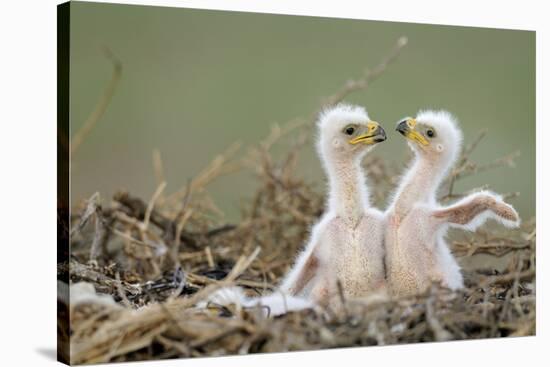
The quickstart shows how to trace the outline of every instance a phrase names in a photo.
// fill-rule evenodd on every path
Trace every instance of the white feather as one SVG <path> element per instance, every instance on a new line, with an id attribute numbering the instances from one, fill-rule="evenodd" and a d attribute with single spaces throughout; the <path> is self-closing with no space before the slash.
<path id="1" fill-rule="evenodd" d="M 276 316 L 290 312 L 314 308 L 315 304 L 304 298 L 290 296 L 282 292 L 278 291 L 268 295 L 259 297 L 248 297 L 242 288 L 238 287 L 226 287 L 213 292 L 206 301 L 199 302 L 196 306 L 199 308 L 205 308 L 211 303 L 223 306 L 227 306 L 233 304 L 239 307 L 248 308 L 256 308 L 261 309 L 264 316 Z"/>

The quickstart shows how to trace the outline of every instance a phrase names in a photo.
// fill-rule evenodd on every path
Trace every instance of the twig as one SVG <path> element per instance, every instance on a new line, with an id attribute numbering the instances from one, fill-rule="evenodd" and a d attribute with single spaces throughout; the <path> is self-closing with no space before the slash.
<path id="1" fill-rule="evenodd" d="M 348 96 L 356 91 L 368 89 L 370 85 L 382 75 L 387 69 L 398 57 L 408 42 L 408 38 L 403 36 L 399 38 L 388 55 L 384 57 L 376 67 L 364 73 L 362 77 L 348 81 L 335 93 L 325 98 L 319 109 L 313 112 L 309 119 L 297 118 L 291 120 L 283 126 L 276 125 L 272 126 L 271 130 L 268 136 L 260 142 L 260 146 L 263 150 L 267 151 L 274 145 L 277 140 L 295 130 L 304 126 L 312 124 L 317 118 L 320 111 L 329 106 L 334 105 L 342 101 Z"/>
<path id="2" fill-rule="evenodd" d="M 117 292 L 122 301 L 122 302 L 125 306 L 129 308 L 133 308 L 131 303 L 128 299 L 122 287 L 122 285 L 119 272 L 115 272 Z"/>
<path id="3" fill-rule="evenodd" d="M 426 305 L 426 319 L 430 328 L 434 334 L 435 340 L 440 341 L 447 341 L 452 339 L 452 335 L 443 327 L 437 318 L 435 314 L 434 307 L 434 297 L 435 299 L 433 287 L 429 294 L 431 295 L 427 298 Z"/>
<path id="4" fill-rule="evenodd" d="M 105 56 L 113 63 L 113 71 L 111 79 L 100 99 L 96 105 L 95 109 L 84 123 L 82 127 L 77 131 L 71 140 L 70 145 L 70 155 L 73 157 L 77 150 L 96 124 L 104 114 L 113 96 L 122 73 L 122 65 L 120 62 L 108 48 L 103 49 Z"/>
<path id="5" fill-rule="evenodd" d="M 407 37 L 400 37 L 390 52 L 375 68 L 366 72 L 364 76 L 358 79 L 348 81 L 341 89 L 331 96 L 327 98 L 323 106 L 324 107 L 335 105 L 340 102 L 350 94 L 356 91 L 367 89 L 373 81 L 382 75 L 389 65 L 391 65 L 398 57 L 405 46 L 407 45 L 408 41 Z"/>
<path id="6" fill-rule="evenodd" d="M 72 237 L 83 229 L 92 215 L 96 213 L 97 208 L 99 204 L 100 198 L 99 192 L 95 192 L 87 201 L 87 205 L 85 210 L 80 216 L 79 221 L 77 225 L 71 229 L 70 236 Z"/>
<path id="7" fill-rule="evenodd" d="M 95 232 L 94 236 L 90 250 L 90 261 L 97 261 L 103 254 L 103 245 L 105 237 L 107 233 L 107 229 L 105 221 L 103 217 L 102 211 L 100 206 L 97 206 L 95 213 Z"/>
<path id="8" fill-rule="evenodd" d="M 157 187 L 161 185 L 162 183 L 166 181 L 164 177 L 164 169 L 161 155 L 160 150 L 154 148 L 153 153 L 153 167 L 155 175 L 157 182 Z M 162 194 L 162 192 L 158 199 L 159 202 L 161 203 L 165 200 Z"/>
<path id="9" fill-rule="evenodd" d="M 207 259 L 208 265 L 209 267 L 213 269 L 215 266 L 215 265 L 210 247 L 211 246 L 206 246 L 205 249 L 205 254 Z"/>
<path id="10" fill-rule="evenodd" d="M 183 187 L 167 197 L 167 201 L 176 201 L 187 195 L 192 194 L 197 190 L 205 187 L 216 178 L 223 175 L 234 172 L 240 168 L 241 164 L 232 160 L 234 156 L 241 146 L 241 142 L 235 142 L 228 147 L 223 153 L 217 156 L 211 161 L 207 167 L 202 170 L 190 184 Z"/>
<path id="11" fill-rule="evenodd" d="M 338 293 L 338 294 L 345 317 L 346 320 L 349 320 L 349 312 L 347 307 L 346 300 L 344 293 L 344 290 L 341 281 L 338 279 L 336 282 Z"/>
<path id="12" fill-rule="evenodd" d="M 160 182 L 162 183 L 158 186 L 150 200 L 146 209 L 143 222 L 143 230 L 147 230 L 152 212 L 156 201 L 158 198 L 162 193 L 166 186 L 166 182 Z"/>

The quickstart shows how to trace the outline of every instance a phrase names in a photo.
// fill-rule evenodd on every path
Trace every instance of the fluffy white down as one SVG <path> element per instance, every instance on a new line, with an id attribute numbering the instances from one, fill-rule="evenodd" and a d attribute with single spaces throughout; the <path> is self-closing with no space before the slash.
<path id="1" fill-rule="evenodd" d="M 316 243 L 318 243 L 321 236 L 321 231 L 334 216 L 325 214 L 319 221 L 318 223 L 314 225 L 311 231 L 310 239 L 302 251 L 298 255 L 292 267 L 284 277 L 279 286 L 279 290 L 284 293 L 289 293 L 292 286 L 298 277 L 307 260 L 311 254 Z M 309 293 L 311 287 L 306 287 L 304 294 Z"/>
<path id="2" fill-rule="evenodd" d="M 83 304 L 94 304 L 101 305 L 114 308 L 121 308 L 121 306 L 115 302 L 113 298 L 109 295 L 105 294 L 97 294 L 94 287 L 91 283 L 83 282 L 77 282 L 79 283 L 72 284 L 69 288 L 70 299 L 70 303 L 71 307 Z"/>
<path id="3" fill-rule="evenodd" d="M 366 109 L 360 106 L 355 105 L 351 105 L 343 103 L 339 103 L 338 105 L 327 108 L 322 111 L 319 116 L 317 123 L 320 131 L 326 130 L 330 125 L 333 125 L 343 121 L 366 121 L 370 120 Z"/>
<path id="4" fill-rule="evenodd" d="M 206 301 L 199 302 L 197 305 L 198 308 L 206 308 L 211 303 L 224 306 L 234 304 L 239 307 L 250 308 L 257 308 L 261 309 L 264 316 L 276 316 L 284 314 L 288 312 L 298 311 L 315 307 L 315 303 L 303 298 L 290 296 L 282 292 L 278 291 L 268 295 L 260 297 L 247 297 L 241 287 L 230 287 L 222 288 L 212 293 Z"/>

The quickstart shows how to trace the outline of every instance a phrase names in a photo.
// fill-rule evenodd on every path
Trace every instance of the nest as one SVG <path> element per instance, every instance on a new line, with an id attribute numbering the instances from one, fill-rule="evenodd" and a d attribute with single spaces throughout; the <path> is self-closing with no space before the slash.
<path id="1" fill-rule="evenodd" d="M 215 306 L 199 310 L 193 306 L 221 286 L 234 285 L 243 286 L 250 295 L 266 294 L 274 290 L 308 237 L 311 226 L 324 211 L 324 197 L 314 182 L 306 182 L 296 174 L 297 156 L 309 137 L 306 129 L 275 158 L 272 147 L 281 143 L 289 131 L 298 131 L 312 121 L 306 119 L 275 127 L 262 143 L 238 157 L 238 144 L 230 147 L 180 190 L 166 196 L 160 154 L 154 154 L 154 166 L 159 188 L 146 200 L 126 192 L 119 192 L 108 202 L 96 194 L 73 208 L 69 223 L 63 222 L 64 214 L 60 212 L 59 239 L 70 238 L 70 257 L 58 258 L 58 334 L 62 361 L 78 364 L 277 352 L 331 348 L 533 335 L 535 331 L 535 219 L 527 220 L 517 230 L 504 230 L 498 227 L 451 239 L 453 253 L 463 262 L 482 253 L 505 263 L 498 271 L 492 267 L 469 269 L 465 274 L 466 288 L 456 293 L 435 284 L 422 294 L 403 298 L 367 302 L 342 298 L 343 307 L 337 309 L 313 309 L 272 317 L 256 308 L 224 307 Z M 257 190 L 245 206 L 239 223 L 226 223 L 223 215 L 208 193 L 207 185 L 219 177 L 247 166 L 256 171 Z M 496 166 L 513 163 L 514 154 L 484 165 L 471 162 L 469 156 L 484 136 L 482 132 L 468 147 L 444 185 L 439 199 L 444 202 L 468 193 L 454 193 L 455 183 L 462 178 Z M 395 184 L 401 167 L 389 167 L 381 158 L 368 157 L 369 179 L 375 201 L 379 204 Z M 328 100 L 335 104 L 353 90 L 366 87 L 397 55 L 395 51 L 366 77 L 350 83 Z M 78 292 L 74 291 L 68 302 L 68 283 L 86 282 Z"/>

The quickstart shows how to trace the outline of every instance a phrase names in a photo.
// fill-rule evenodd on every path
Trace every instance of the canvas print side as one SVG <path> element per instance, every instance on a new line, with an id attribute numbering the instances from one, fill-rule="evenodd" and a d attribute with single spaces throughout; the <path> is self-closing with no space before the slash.
<path id="1" fill-rule="evenodd" d="M 70 162 L 69 147 L 69 104 L 70 92 L 69 88 L 70 72 L 69 68 L 70 54 L 70 3 L 64 3 L 57 6 L 57 265 L 58 269 L 57 276 L 57 360 L 69 364 L 70 336 L 69 297 L 69 271 L 61 271 L 59 269 L 67 266 L 70 254 L 69 244 L 70 212 L 69 177 Z"/>

